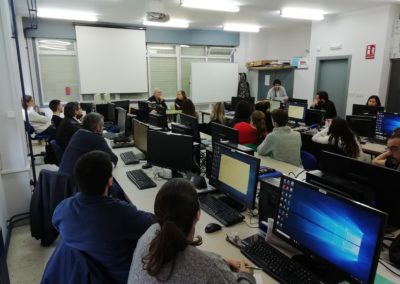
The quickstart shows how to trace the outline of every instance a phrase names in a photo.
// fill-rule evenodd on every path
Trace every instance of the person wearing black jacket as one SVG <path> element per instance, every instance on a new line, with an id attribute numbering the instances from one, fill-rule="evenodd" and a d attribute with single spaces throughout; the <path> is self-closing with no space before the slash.
<path id="1" fill-rule="evenodd" d="M 163 98 L 161 90 L 159 88 L 155 88 L 153 92 L 153 94 L 148 100 L 149 102 L 153 102 L 167 109 L 167 106 L 164 98 Z"/>
<path id="2" fill-rule="evenodd" d="M 81 116 L 81 111 L 80 106 L 78 102 L 70 102 L 65 105 L 64 110 L 64 118 L 57 129 L 56 136 L 56 142 L 61 148 L 66 149 L 70 140 L 75 132 L 82 128 L 78 117 Z"/>
<path id="3" fill-rule="evenodd" d="M 310 108 L 313 109 L 321 110 L 325 110 L 325 117 L 328 119 L 332 119 L 337 116 L 337 114 L 335 106 L 333 102 L 329 100 L 329 97 L 327 92 L 323 91 L 318 91 L 314 100 Z"/>

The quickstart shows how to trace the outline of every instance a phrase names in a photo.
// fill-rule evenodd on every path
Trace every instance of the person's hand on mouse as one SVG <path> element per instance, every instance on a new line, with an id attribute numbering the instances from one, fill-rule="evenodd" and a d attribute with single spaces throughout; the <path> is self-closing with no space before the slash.
<path id="1" fill-rule="evenodd" d="M 253 274 L 253 270 L 250 268 L 251 264 L 244 260 L 237 260 L 227 259 L 226 261 L 232 271 L 237 272 L 246 272 L 252 274 Z"/>

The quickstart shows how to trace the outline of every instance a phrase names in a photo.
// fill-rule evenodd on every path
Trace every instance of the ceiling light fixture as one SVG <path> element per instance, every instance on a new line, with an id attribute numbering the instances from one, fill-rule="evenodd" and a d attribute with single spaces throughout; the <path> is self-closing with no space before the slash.
<path id="1" fill-rule="evenodd" d="M 236 3 L 231 1 L 221 0 L 181 0 L 181 5 L 182 7 L 191 8 L 202 9 L 218 11 L 231 12 L 239 12 L 240 10 L 239 5 Z"/>
<path id="2" fill-rule="evenodd" d="M 228 31 L 245 32 L 251 32 L 255 33 L 259 32 L 260 28 L 259 26 L 252 25 L 234 24 L 225 24 L 223 28 L 224 31 Z"/>
<path id="3" fill-rule="evenodd" d="M 283 8 L 280 13 L 281 17 L 291 18 L 309 20 L 323 20 L 324 18 L 324 12 L 319 10 L 308 9 L 294 8 Z"/>
<path id="4" fill-rule="evenodd" d="M 38 12 L 37 16 L 43 18 L 63 19 L 66 20 L 87 21 L 94 22 L 98 21 L 96 14 L 87 12 L 75 11 L 68 10 L 46 9 L 39 9 Z"/>
<path id="5" fill-rule="evenodd" d="M 163 22 L 157 22 L 144 20 L 143 23 L 143 25 L 148 26 L 167 27 L 176 28 L 188 28 L 189 26 L 189 22 L 182 20 L 170 20 L 167 22 L 161 23 Z"/>

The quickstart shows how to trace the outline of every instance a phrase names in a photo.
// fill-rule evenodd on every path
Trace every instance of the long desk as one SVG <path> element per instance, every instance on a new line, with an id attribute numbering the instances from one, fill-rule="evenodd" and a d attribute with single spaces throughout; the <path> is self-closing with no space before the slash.
<path id="1" fill-rule="evenodd" d="M 223 227 L 222 230 L 209 234 L 204 233 L 204 229 L 208 223 L 219 223 L 218 221 L 203 211 L 200 219 L 196 226 L 196 234 L 201 235 L 203 239 L 203 243 L 200 248 L 204 250 L 212 251 L 218 253 L 227 259 L 243 259 L 245 258 L 238 249 L 225 240 L 226 234 L 230 232 L 237 232 L 240 238 L 245 238 L 258 232 L 258 228 L 251 228 L 243 222 L 230 227 Z M 140 168 L 144 164 L 143 160 L 140 164 L 132 165 L 126 165 L 120 160 L 113 171 L 113 175 L 124 191 L 128 200 L 140 209 L 150 212 L 154 212 L 154 203 L 155 197 L 159 189 L 166 182 L 164 180 L 152 179 L 158 184 L 156 188 L 140 190 L 129 180 L 126 174 L 127 171 Z M 261 165 L 271 167 L 285 174 L 293 173 L 298 174 L 304 169 L 267 157 L 256 155 L 261 161 Z M 377 272 L 395 283 L 400 283 L 400 277 L 395 276 L 389 272 L 380 263 Z M 256 276 L 262 279 L 262 283 L 279 283 L 266 273 L 258 271 L 254 271 Z M 119 153 L 129 151 L 129 148 L 121 148 L 119 149 L 113 149 L 114 153 L 119 157 Z M 157 168 L 153 167 L 144 171 L 152 178 Z M 282 251 L 288 255 L 293 255 L 294 251 L 291 247 L 289 250 L 279 247 Z M 250 217 L 246 214 L 246 223 L 250 224 Z M 256 225 L 253 217 L 252 226 Z"/>

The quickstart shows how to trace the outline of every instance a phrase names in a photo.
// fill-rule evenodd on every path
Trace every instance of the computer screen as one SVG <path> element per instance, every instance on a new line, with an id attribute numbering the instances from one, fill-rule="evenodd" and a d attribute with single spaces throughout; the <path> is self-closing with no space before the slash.
<path id="1" fill-rule="evenodd" d="M 375 135 L 376 121 L 376 117 L 372 116 L 366 116 L 352 115 L 350 116 L 346 116 L 346 121 L 348 122 L 349 126 L 358 136 L 365 137 L 374 137 Z"/>
<path id="2" fill-rule="evenodd" d="M 316 124 L 321 125 L 323 125 L 325 122 L 325 112 L 324 110 L 308 109 L 307 108 L 306 113 L 305 122 L 308 126 Z"/>
<path id="3" fill-rule="evenodd" d="M 172 133 L 149 130 L 148 134 L 147 153 L 147 161 L 149 164 L 182 172 L 188 172 L 192 170 L 193 166 L 193 137 L 191 136 Z"/>
<path id="4" fill-rule="evenodd" d="M 215 143 L 213 149 L 213 157 L 211 173 L 211 178 L 214 182 L 216 188 L 236 201 L 250 209 L 254 209 L 254 207 L 260 163 L 259 159 L 232 148 L 227 147 L 219 143 Z"/>
<path id="5" fill-rule="evenodd" d="M 188 135 L 193 136 L 192 133 L 193 132 L 191 127 L 177 123 L 172 122 L 171 125 L 171 131 L 174 133 Z"/>
<path id="6" fill-rule="evenodd" d="M 80 105 L 81 109 L 85 111 L 86 113 L 87 114 L 92 112 L 94 104 L 93 106 L 93 103 L 88 103 L 80 102 Z"/>
<path id="7" fill-rule="evenodd" d="M 134 142 L 134 146 L 144 153 L 147 153 L 147 137 L 149 126 L 146 124 L 136 119 L 133 119 L 133 132 Z"/>
<path id="8" fill-rule="evenodd" d="M 232 97 L 231 100 L 231 108 L 234 112 L 236 108 L 236 107 L 239 102 L 243 100 L 246 101 L 254 108 L 255 101 L 255 97 Z"/>
<path id="9" fill-rule="evenodd" d="M 105 123 L 106 122 L 115 122 L 115 105 L 111 103 L 106 103 L 108 104 L 96 104 L 96 112 L 97 112 L 103 115 Z"/>
<path id="10" fill-rule="evenodd" d="M 321 189 L 296 179 L 283 176 L 280 183 L 281 193 L 280 201 L 274 224 L 274 233 L 284 240 L 298 248 L 306 254 L 320 259 L 327 264 L 335 267 L 341 271 L 348 281 L 360 283 L 374 283 L 375 275 L 382 241 L 386 224 L 387 215 L 375 209 Z"/>
<path id="11" fill-rule="evenodd" d="M 126 128 L 126 124 L 127 112 L 125 109 L 118 107 L 116 108 L 117 114 L 117 122 L 118 128 L 119 128 L 121 133 L 125 133 Z"/>
<path id="12" fill-rule="evenodd" d="M 288 102 L 291 103 L 291 102 L 295 103 L 306 104 L 307 106 L 308 102 L 306 99 L 304 99 L 292 98 L 288 98 Z"/>
<path id="13" fill-rule="evenodd" d="M 233 144 L 238 144 L 238 130 L 224 125 L 213 122 L 211 123 L 211 127 L 212 143 L 214 143 L 224 141 L 228 141 Z"/>
<path id="14" fill-rule="evenodd" d="M 386 136 L 390 136 L 396 128 L 400 128 L 400 114 L 396 113 L 382 112 L 378 112 L 376 118 L 376 124 L 375 133 L 378 135 Z"/>
<path id="15" fill-rule="evenodd" d="M 384 111 L 384 107 L 380 106 L 372 106 L 356 104 L 353 104 L 352 111 L 352 115 L 365 115 L 376 116 L 377 114 L 377 112 L 382 112 Z"/>
<path id="16" fill-rule="evenodd" d="M 148 123 L 151 125 L 162 128 L 162 129 L 166 129 L 168 126 L 168 122 L 167 117 L 166 115 L 162 115 L 157 113 L 149 113 L 148 118 Z"/>
<path id="17" fill-rule="evenodd" d="M 146 101 L 138 101 L 138 107 L 139 109 L 137 115 L 139 120 L 147 122 L 149 113 L 150 112 L 149 103 Z"/>
<path id="18" fill-rule="evenodd" d="M 288 114 L 289 120 L 300 121 L 304 121 L 305 119 L 306 112 L 307 106 L 306 104 L 294 103 L 289 103 L 288 110 Z"/>
<path id="19" fill-rule="evenodd" d="M 179 116 L 181 124 L 190 127 L 192 130 L 192 134 L 191 134 L 193 137 L 195 142 L 200 142 L 200 134 L 199 129 L 198 118 L 194 117 L 193 116 L 181 113 Z"/>
<path id="20" fill-rule="evenodd" d="M 270 110 L 271 112 L 276 109 L 280 109 L 281 107 L 281 102 L 277 100 L 271 100 L 269 101 L 270 103 Z"/>

